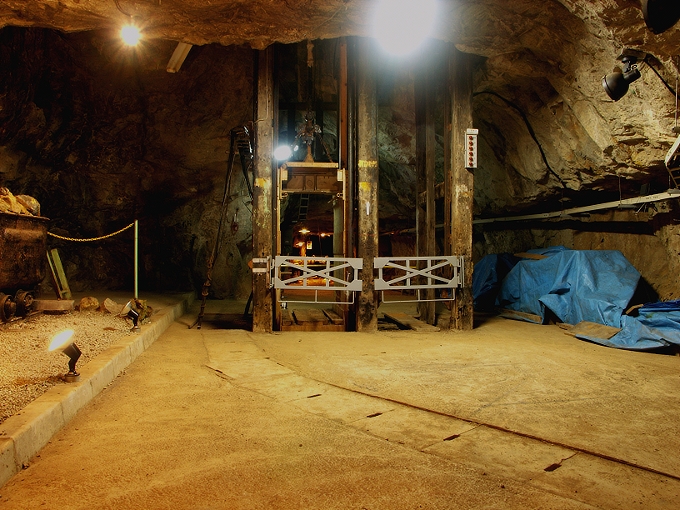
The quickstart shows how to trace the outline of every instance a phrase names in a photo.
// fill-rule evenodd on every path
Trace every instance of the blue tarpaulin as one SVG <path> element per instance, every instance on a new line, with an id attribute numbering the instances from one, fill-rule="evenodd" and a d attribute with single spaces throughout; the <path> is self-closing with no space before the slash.
<path id="1" fill-rule="evenodd" d="M 582 321 L 589 321 L 620 328 L 620 318 L 636 289 L 640 274 L 625 258 L 619 251 L 605 250 L 584 251 L 563 249 L 558 251 L 554 251 L 542 260 L 522 260 L 512 269 L 503 282 L 496 302 L 500 307 L 535 314 L 545 320 L 547 310 L 552 311 L 563 323 L 576 324 Z"/>
<path id="2" fill-rule="evenodd" d="M 576 335 L 580 338 L 613 347 L 640 350 L 653 349 L 668 346 L 670 342 L 680 346 L 680 301 L 649 304 L 640 309 L 638 317 L 626 316 L 624 312 L 636 289 L 641 275 L 618 250 L 569 250 L 563 247 L 554 247 L 547 249 L 530 251 L 547 256 L 539 260 L 519 260 L 500 283 L 498 267 L 501 261 L 498 257 L 480 261 L 475 270 L 481 265 L 481 272 L 473 276 L 473 294 L 476 305 L 479 297 L 498 288 L 495 306 L 537 316 L 542 324 L 550 310 L 561 322 L 574 325 L 586 321 L 621 328 L 620 332 L 608 339 Z"/>
<path id="3" fill-rule="evenodd" d="M 501 283 L 511 269 L 519 262 L 519 258 L 508 253 L 502 253 L 500 254 L 493 254 L 483 257 L 474 267 L 472 288 L 473 288 L 474 309 L 480 311 L 492 311 L 495 307 L 496 297 L 499 291 Z"/>

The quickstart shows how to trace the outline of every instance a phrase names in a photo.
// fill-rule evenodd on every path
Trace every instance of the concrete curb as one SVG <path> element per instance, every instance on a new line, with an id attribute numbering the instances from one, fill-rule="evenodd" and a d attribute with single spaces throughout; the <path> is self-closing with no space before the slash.
<path id="1" fill-rule="evenodd" d="M 80 381 L 72 384 L 61 384 L 54 386 L 23 409 L 21 413 L 10 417 L 0 427 L 0 488 L 23 468 L 33 456 L 39 452 L 59 430 L 65 426 L 74 416 L 143 352 L 179 317 L 187 311 L 196 298 L 194 292 L 183 296 L 178 304 L 161 310 L 161 314 L 153 315 L 151 324 L 143 326 L 140 334 L 129 335 L 112 345 L 89 362 L 80 371 Z"/>

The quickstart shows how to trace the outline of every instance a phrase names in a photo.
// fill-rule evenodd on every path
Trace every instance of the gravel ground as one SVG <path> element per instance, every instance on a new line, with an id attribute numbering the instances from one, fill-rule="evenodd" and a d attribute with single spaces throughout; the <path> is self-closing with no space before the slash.
<path id="1" fill-rule="evenodd" d="M 91 311 L 73 311 L 66 314 L 55 315 L 39 314 L 25 320 L 0 325 L 0 423 L 15 414 L 53 385 L 64 384 L 63 376 L 68 370 L 68 358 L 59 350 L 49 352 L 48 347 L 53 335 L 65 329 L 75 329 L 73 340 L 82 352 L 76 368 L 79 372 L 86 363 L 119 339 L 130 334 L 131 323 L 120 317 L 107 312 Z"/>

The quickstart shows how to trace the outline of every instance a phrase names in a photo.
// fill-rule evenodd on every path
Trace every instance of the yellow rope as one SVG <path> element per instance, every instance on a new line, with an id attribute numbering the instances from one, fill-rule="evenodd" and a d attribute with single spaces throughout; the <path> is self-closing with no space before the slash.
<path id="1" fill-rule="evenodd" d="M 134 222 L 125 227 L 113 233 L 98 237 L 86 239 L 82 239 L 66 237 L 62 236 L 49 232 L 46 233 L 51 236 L 62 240 L 80 242 L 88 242 L 101 240 L 112 237 L 123 232 L 124 231 L 134 226 L 135 222 Z"/>

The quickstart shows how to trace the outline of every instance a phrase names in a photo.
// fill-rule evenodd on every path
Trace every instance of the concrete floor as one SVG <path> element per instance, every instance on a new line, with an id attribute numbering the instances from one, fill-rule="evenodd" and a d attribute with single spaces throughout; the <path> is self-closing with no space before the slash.
<path id="1" fill-rule="evenodd" d="M 473 332 L 424 334 L 396 331 L 376 333 L 300 333 L 254 334 L 240 330 L 217 329 L 208 314 L 201 330 L 187 329 L 198 313 L 198 301 L 191 312 L 177 321 L 107 388 L 73 418 L 24 470 L 0 489 L 0 506 L 4 509 L 49 508 L 499 508 L 677 508 L 680 495 L 680 357 L 615 350 L 576 340 L 554 327 L 486 317 Z M 208 313 L 242 312 L 242 303 L 209 302 Z"/>

